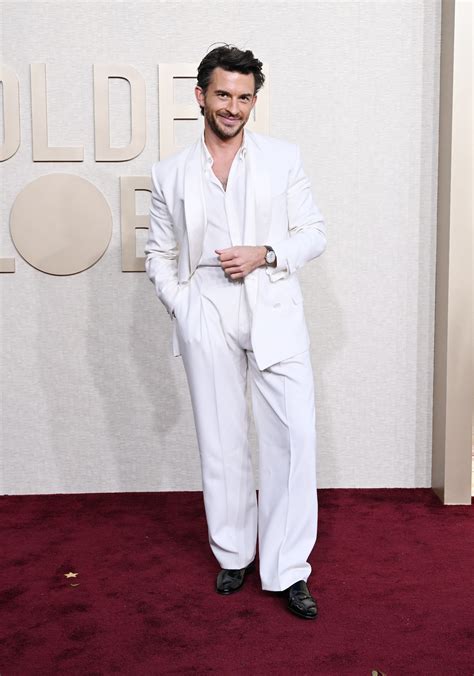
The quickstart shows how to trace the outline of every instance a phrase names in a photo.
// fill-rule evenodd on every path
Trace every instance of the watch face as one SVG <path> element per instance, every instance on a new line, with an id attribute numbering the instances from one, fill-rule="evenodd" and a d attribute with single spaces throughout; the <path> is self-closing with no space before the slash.
<path id="1" fill-rule="evenodd" d="M 275 259 L 276 259 L 276 255 L 274 251 L 268 251 L 265 258 L 267 263 L 270 264 L 274 263 Z"/>

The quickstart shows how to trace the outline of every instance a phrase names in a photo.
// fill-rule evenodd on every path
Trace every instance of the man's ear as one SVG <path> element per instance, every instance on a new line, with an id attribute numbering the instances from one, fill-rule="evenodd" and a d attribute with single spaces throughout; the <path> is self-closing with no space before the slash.
<path id="1" fill-rule="evenodd" d="M 204 107 L 204 98 L 205 96 L 203 91 L 201 87 L 197 86 L 195 88 L 195 96 L 198 103 L 200 107 Z"/>

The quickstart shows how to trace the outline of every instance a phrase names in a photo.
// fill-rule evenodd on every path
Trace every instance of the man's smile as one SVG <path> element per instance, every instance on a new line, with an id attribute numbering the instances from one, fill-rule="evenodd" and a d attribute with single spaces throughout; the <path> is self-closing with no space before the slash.
<path id="1" fill-rule="evenodd" d="M 241 118 L 237 116 L 232 116 L 220 113 L 219 112 L 218 116 L 222 121 L 225 125 L 232 126 L 241 122 Z"/>

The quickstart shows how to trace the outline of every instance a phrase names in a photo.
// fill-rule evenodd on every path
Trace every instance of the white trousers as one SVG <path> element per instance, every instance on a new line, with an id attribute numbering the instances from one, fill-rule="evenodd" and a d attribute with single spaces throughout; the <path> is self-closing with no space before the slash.
<path id="1" fill-rule="evenodd" d="M 312 368 L 308 351 L 278 363 L 260 372 L 256 364 L 250 338 L 251 317 L 244 282 L 228 280 L 221 268 L 203 267 L 197 269 L 190 282 L 180 293 L 176 309 L 177 335 L 190 390 L 201 462 L 204 502 L 211 548 L 221 568 L 239 569 L 248 565 L 255 557 L 258 534 L 260 576 L 263 590 L 280 591 L 299 580 L 307 580 L 312 568 L 307 560 L 316 540 L 317 532 L 316 449 L 314 392 Z M 248 440 L 248 419 L 246 393 L 247 373 L 250 377 L 253 411 L 259 446 L 259 491 L 257 500 Z"/>

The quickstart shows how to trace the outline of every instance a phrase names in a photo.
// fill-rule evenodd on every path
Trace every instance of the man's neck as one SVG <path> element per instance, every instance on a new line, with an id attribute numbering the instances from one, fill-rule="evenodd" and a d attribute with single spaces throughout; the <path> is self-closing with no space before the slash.
<path id="1" fill-rule="evenodd" d="M 242 145 L 244 130 L 241 130 L 237 136 L 224 140 L 219 137 L 205 124 L 204 133 L 204 139 L 207 147 L 210 153 L 213 158 L 220 157 L 233 158 Z"/>

